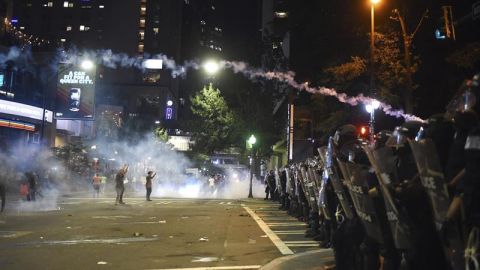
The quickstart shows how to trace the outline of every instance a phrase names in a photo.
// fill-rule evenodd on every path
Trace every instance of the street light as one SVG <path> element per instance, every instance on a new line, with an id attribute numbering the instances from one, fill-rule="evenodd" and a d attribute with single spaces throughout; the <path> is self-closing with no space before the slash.
<path id="1" fill-rule="evenodd" d="M 257 141 L 255 136 L 252 134 L 248 140 L 247 143 L 248 143 L 247 146 L 250 147 L 252 151 L 251 156 L 250 172 L 250 176 L 249 191 L 248 198 L 253 198 L 253 194 L 252 190 L 253 186 L 253 171 L 255 164 L 255 155 L 254 146 L 256 142 Z"/>
<path id="2" fill-rule="evenodd" d="M 375 5 L 376 5 L 381 1 L 379 0 L 370 0 L 371 6 L 371 31 L 370 58 L 370 65 L 371 73 L 370 84 L 370 88 L 373 93 L 375 93 L 374 87 L 374 57 L 375 43 L 374 45 L 375 39 L 375 34 L 374 25 L 375 27 L 374 19 L 374 15 Z"/>
<path id="3" fill-rule="evenodd" d="M 93 63 L 94 62 L 88 59 L 86 59 L 82 61 L 80 66 L 81 66 L 82 69 L 86 70 L 90 70 L 95 67 L 95 64 Z"/>
<path id="4" fill-rule="evenodd" d="M 218 62 L 214 60 L 208 60 L 203 64 L 203 68 L 208 75 L 212 76 L 216 74 L 220 69 L 220 66 Z"/>
<path id="5" fill-rule="evenodd" d="M 372 99 L 369 103 L 365 104 L 365 110 L 370 114 L 369 131 L 369 135 L 370 143 L 373 143 L 375 134 L 374 136 L 375 114 L 375 110 L 379 109 L 381 104 L 378 100 Z"/>

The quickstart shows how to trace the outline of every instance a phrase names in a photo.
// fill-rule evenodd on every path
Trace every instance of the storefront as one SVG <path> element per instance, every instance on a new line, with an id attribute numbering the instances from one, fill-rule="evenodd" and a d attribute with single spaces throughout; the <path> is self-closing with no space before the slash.
<path id="1" fill-rule="evenodd" d="M 39 144 L 41 141 L 43 129 L 43 138 L 46 145 L 52 145 L 55 131 L 53 120 L 53 112 L 48 110 L 43 110 L 42 108 L 21 103 L 4 100 L 0 100 L 0 142 L 2 147 L 10 145 L 14 143 L 34 143 Z M 45 120 L 42 127 L 42 122 L 43 116 L 45 116 Z"/>

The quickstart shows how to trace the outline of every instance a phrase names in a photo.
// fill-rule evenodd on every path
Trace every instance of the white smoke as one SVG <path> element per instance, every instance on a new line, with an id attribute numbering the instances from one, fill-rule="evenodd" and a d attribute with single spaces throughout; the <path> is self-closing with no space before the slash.
<path id="1" fill-rule="evenodd" d="M 126 185 L 127 193 L 132 192 L 138 196 L 144 196 L 146 191 L 145 186 L 145 178 L 148 171 L 152 171 L 157 174 L 153 181 L 153 189 L 152 196 L 158 197 L 183 198 L 216 198 L 235 199 L 246 198 L 248 194 L 248 180 L 246 176 L 248 173 L 244 171 L 226 172 L 224 185 L 218 185 L 213 189 L 208 186 L 208 175 L 203 175 L 193 176 L 186 173 L 188 168 L 196 168 L 200 169 L 198 164 L 193 164 L 186 156 L 172 149 L 172 146 L 158 140 L 152 135 L 145 135 L 143 138 L 134 142 L 124 141 L 116 141 L 98 140 L 94 142 L 96 149 L 89 154 L 94 158 L 98 158 L 102 162 L 108 163 L 108 169 L 102 173 L 109 176 L 110 188 L 113 189 L 114 177 L 119 168 L 125 164 L 129 166 L 129 170 L 126 176 Z M 263 191 L 261 187 L 259 188 L 256 180 L 254 180 L 254 190 L 257 195 Z M 105 164 L 99 166 L 104 168 Z"/>
<path id="2" fill-rule="evenodd" d="M 202 66 L 196 61 L 186 61 L 183 65 L 177 64 L 174 60 L 163 54 L 149 55 L 145 55 L 144 58 L 136 57 L 132 57 L 124 53 L 114 53 L 112 50 L 80 51 L 73 49 L 69 51 L 59 51 L 54 61 L 64 63 L 78 64 L 84 59 L 89 59 L 97 63 L 113 69 L 121 67 L 128 68 L 144 69 L 143 63 L 144 59 L 161 59 L 165 68 L 171 71 L 171 77 L 186 76 L 189 69 L 199 70 Z M 249 67 L 248 63 L 235 61 L 220 61 L 221 69 L 230 69 L 235 73 L 239 73 L 253 80 L 259 79 L 274 80 L 286 83 L 297 90 L 334 97 L 340 102 L 353 106 L 370 104 L 375 100 L 362 94 L 356 96 L 349 96 L 334 89 L 325 87 L 311 87 L 304 83 L 300 83 L 295 80 L 295 73 L 292 71 L 283 72 L 275 71 L 266 71 L 261 69 Z M 385 114 L 399 118 L 423 122 L 424 120 L 414 115 L 408 114 L 401 110 L 394 109 L 392 106 L 381 102 L 379 108 L 383 110 Z M 17 48 L 13 47 L 5 54 L 0 54 L 0 65 L 4 65 L 6 61 L 15 60 L 20 58 L 27 59 L 24 55 L 31 55 L 30 50 L 25 54 Z"/>

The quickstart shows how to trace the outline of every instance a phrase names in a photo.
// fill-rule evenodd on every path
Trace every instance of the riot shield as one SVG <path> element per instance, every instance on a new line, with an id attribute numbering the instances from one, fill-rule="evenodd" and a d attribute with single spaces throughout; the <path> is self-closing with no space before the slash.
<path id="1" fill-rule="evenodd" d="M 365 167 L 357 164 L 349 163 L 343 163 L 343 165 L 348 171 L 350 178 L 347 179 L 349 191 L 357 214 L 364 227 L 367 234 L 373 239 L 379 243 L 383 243 L 383 238 L 373 200 L 370 197 L 368 193 L 369 188 L 367 182 L 368 169 Z"/>
<path id="2" fill-rule="evenodd" d="M 278 168 L 276 168 L 274 172 L 275 175 L 276 189 L 278 191 L 279 195 L 284 195 L 284 194 L 281 184 L 279 172 Z"/>
<path id="3" fill-rule="evenodd" d="M 439 228 L 444 221 L 449 207 L 449 198 L 447 188 L 442 170 L 435 146 L 431 139 L 424 139 L 420 141 L 416 141 L 408 140 L 417 166 L 422 185 L 426 190 L 431 203 L 437 228 Z"/>
<path id="4" fill-rule="evenodd" d="M 353 209 L 346 190 L 343 184 L 340 179 L 340 176 L 334 162 L 334 151 L 332 138 L 330 138 L 328 148 L 319 148 L 319 153 L 321 150 L 320 156 L 324 163 L 326 173 L 331 181 L 334 191 L 345 214 L 346 218 L 353 219 L 354 216 Z"/>
<path id="5" fill-rule="evenodd" d="M 411 234 L 409 226 L 408 228 L 409 223 L 398 207 L 390 191 L 391 186 L 396 180 L 396 170 L 394 160 L 394 156 L 391 148 L 386 147 L 373 151 L 367 146 L 364 146 L 363 149 L 367 155 L 370 162 L 376 173 L 380 186 L 380 191 L 384 199 L 385 207 L 387 216 L 395 245 L 396 248 L 402 250 L 409 249 L 411 246 Z"/>
<path id="6" fill-rule="evenodd" d="M 314 211 L 318 211 L 318 207 L 316 197 L 316 193 L 315 193 L 313 180 L 311 179 L 307 173 L 307 170 L 305 166 L 300 166 L 300 172 L 305 184 L 306 194 L 308 196 L 307 199 L 309 202 L 310 208 L 314 210 Z"/>
<path id="7" fill-rule="evenodd" d="M 286 177 L 286 193 L 289 195 L 293 196 L 294 194 L 294 183 L 292 178 L 291 171 L 288 167 L 285 167 Z"/>
<path id="8" fill-rule="evenodd" d="M 302 170 L 303 164 L 298 164 L 297 168 L 296 169 L 297 176 L 300 186 L 302 189 L 307 201 L 310 208 L 312 207 L 312 203 L 310 199 L 311 198 L 310 191 L 307 186 L 308 186 L 308 181 L 304 176 L 302 172 Z"/>

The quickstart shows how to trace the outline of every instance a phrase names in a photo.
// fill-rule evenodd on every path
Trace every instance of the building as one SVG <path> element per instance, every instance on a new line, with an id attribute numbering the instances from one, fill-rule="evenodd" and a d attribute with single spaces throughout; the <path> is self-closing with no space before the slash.
<path id="1" fill-rule="evenodd" d="M 15 0 L 7 19 L 12 34 L 13 43 L 22 46 L 31 44 L 34 51 L 53 51 L 60 47 L 67 49 L 76 48 L 80 54 L 85 50 L 109 49 L 114 53 L 124 53 L 130 57 L 146 59 L 157 54 L 162 53 L 178 61 L 180 57 L 181 27 L 183 2 L 174 0 L 137 0 L 133 1 L 97 0 L 66 1 L 62 0 Z M 134 121 L 149 121 L 143 125 L 153 127 L 158 120 L 166 123 L 174 121 L 177 115 L 176 110 L 178 102 L 178 79 L 171 77 L 169 70 L 163 69 L 161 62 L 153 69 L 137 70 L 119 67 L 115 69 L 97 65 L 95 95 L 96 105 L 109 105 L 122 107 L 124 111 L 123 116 Z M 70 127 L 75 125 L 68 124 L 58 127 Z M 70 134 L 79 133 L 71 129 Z M 64 135 L 70 132 L 59 132 Z M 24 39 L 15 37 L 29 37 Z M 93 137 L 89 133 L 87 137 Z"/>

